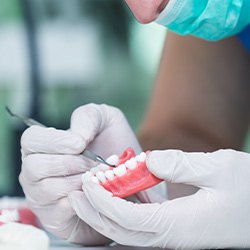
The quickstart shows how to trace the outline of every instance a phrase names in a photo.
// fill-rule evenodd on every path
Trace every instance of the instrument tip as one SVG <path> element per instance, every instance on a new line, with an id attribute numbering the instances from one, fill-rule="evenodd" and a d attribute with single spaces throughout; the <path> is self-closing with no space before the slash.
<path id="1" fill-rule="evenodd" d="M 5 108 L 8 113 L 12 116 L 13 116 L 13 113 L 12 112 L 6 104 Z"/>

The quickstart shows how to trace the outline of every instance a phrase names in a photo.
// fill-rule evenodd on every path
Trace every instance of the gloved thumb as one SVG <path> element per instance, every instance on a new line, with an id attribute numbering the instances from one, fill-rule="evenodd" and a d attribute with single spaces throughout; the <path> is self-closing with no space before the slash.
<path id="1" fill-rule="evenodd" d="M 163 150 L 161 151 L 152 151 L 148 156 L 146 160 L 146 164 L 149 170 L 157 177 L 165 180 L 172 183 L 180 183 L 197 186 L 198 187 L 204 187 L 205 184 L 206 186 L 211 179 L 206 177 L 211 174 L 214 168 L 213 153 L 186 153 L 182 151 L 178 150 Z"/>

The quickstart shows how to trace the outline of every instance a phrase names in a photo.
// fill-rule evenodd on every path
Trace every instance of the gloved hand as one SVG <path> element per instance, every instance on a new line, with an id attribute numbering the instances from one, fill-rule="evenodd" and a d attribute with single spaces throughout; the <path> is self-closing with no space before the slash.
<path id="1" fill-rule="evenodd" d="M 90 104 L 78 108 L 73 114 L 71 118 L 71 128 L 67 131 L 59 130 L 52 128 L 48 128 L 33 126 L 27 129 L 24 133 L 21 140 L 22 150 L 22 170 L 19 178 L 30 207 L 42 223 L 46 229 L 61 238 L 66 239 L 72 242 L 86 244 L 102 244 L 108 241 L 107 239 L 95 231 L 84 222 L 80 220 L 71 207 L 67 199 L 68 193 L 77 190 L 82 190 L 81 174 L 95 165 L 89 160 L 80 155 L 86 147 L 96 153 L 104 157 L 114 154 L 120 154 L 128 147 L 133 147 L 137 153 L 141 151 L 138 143 L 123 114 L 116 108 L 104 105 L 98 105 Z M 84 213 L 85 208 L 81 207 Z"/>
<path id="2" fill-rule="evenodd" d="M 213 153 L 186 153 L 176 150 L 167 150 L 165 151 L 153 151 L 146 160 L 149 170 L 156 176 L 169 182 L 190 184 L 199 187 L 198 191 L 193 195 L 159 203 L 149 204 L 137 204 L 115 197 L 99 185 L 90 180 L 88 173 L 83 178 L 84 193 L 80 192 L 71 193 L 69 197 L 71 204 L 80 218 L 101 233 L 121 244 L 128 245 L 181 249 L 228 248 L 243 248 L 250 247 L 250 154 L 229 150 L 220 150 Z"/>

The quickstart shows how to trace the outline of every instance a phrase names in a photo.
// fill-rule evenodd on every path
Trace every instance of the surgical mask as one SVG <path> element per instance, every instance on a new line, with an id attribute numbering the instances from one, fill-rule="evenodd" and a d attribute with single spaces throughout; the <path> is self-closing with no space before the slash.
<path id="1" fill-rule="evenodd" d="M 155 21 L 160 24 L 181 35 L 193 35 L 207 40 L 214 41 L 222 39 L 236 34 L 243 30 L 250 22 L 250 0 L 170 0 L 166 7 Z"/>

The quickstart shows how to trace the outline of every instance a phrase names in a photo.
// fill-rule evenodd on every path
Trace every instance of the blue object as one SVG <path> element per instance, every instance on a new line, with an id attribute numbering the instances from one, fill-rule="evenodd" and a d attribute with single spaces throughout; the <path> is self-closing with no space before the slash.
<path id="1" fill-rule="evenodd" d="M 238 36 L 240 40 L 244 46 L 248 51 L 250 54 L 250 24 L 249 26 L 245 28 L 242 32 L 238 34 Z"/>
<path id="2" fill-rule="evenodd" d="M 181 35 L 193 35 L 209 41 L 215 41 L 238 34 L 246 27 L 250 24 L 250 0 L 171 0 L 166 7 L 160 14 L 156 21 L 157 23 L 167 27 L 171 30 Z"/>

